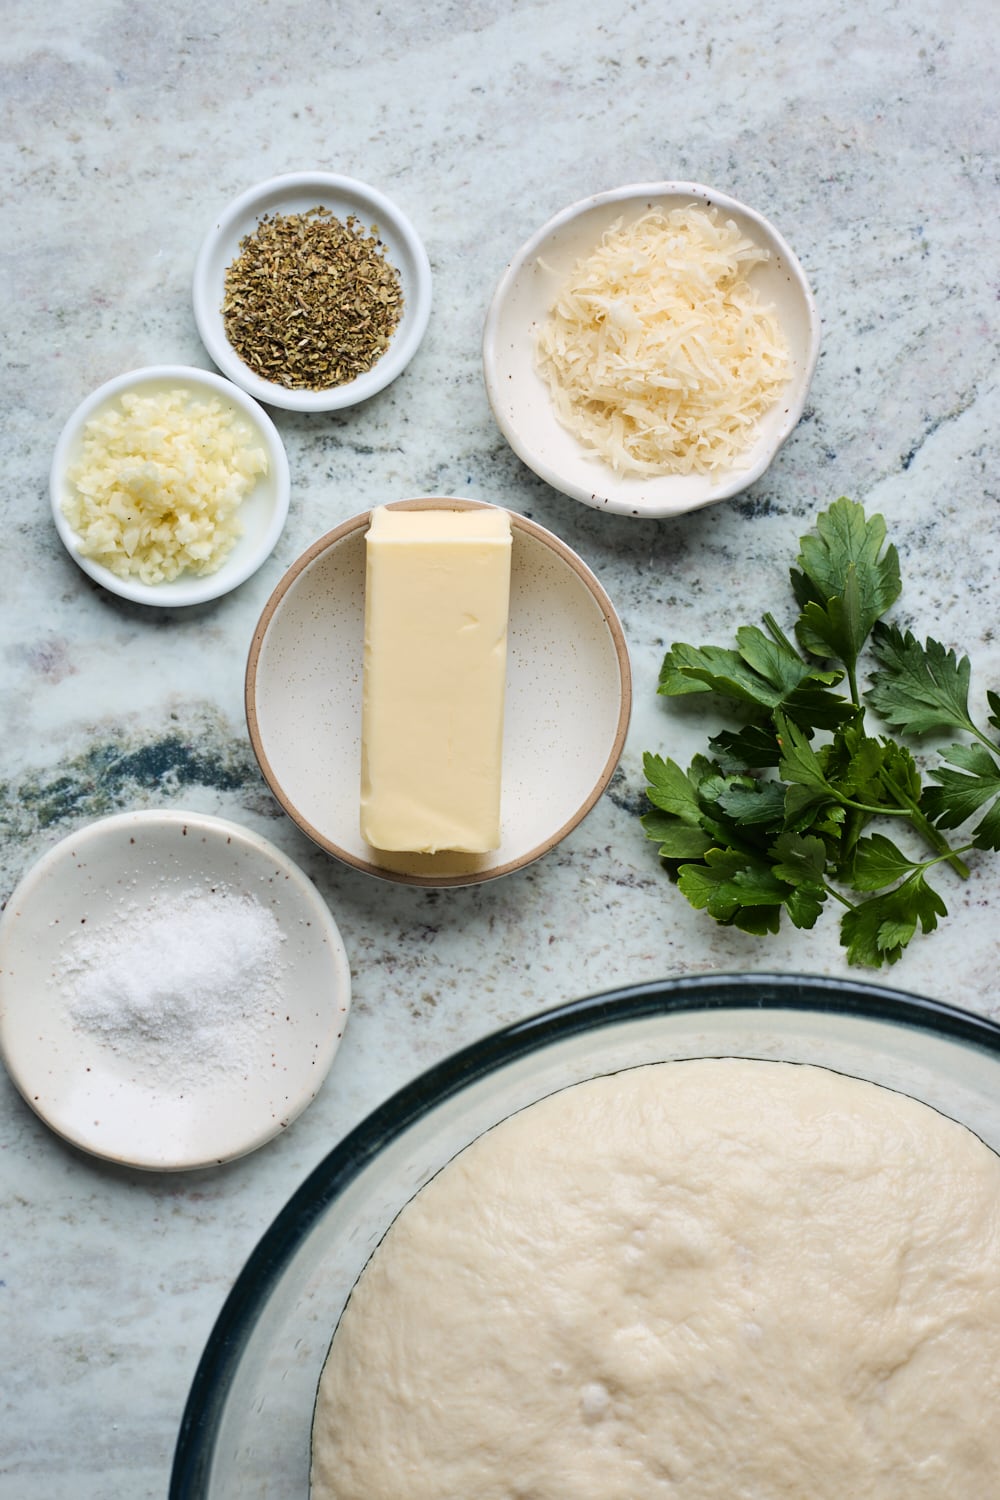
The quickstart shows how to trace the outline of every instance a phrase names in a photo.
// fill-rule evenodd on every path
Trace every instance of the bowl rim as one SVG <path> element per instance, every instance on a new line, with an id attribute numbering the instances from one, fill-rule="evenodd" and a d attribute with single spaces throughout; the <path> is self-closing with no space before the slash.
<path id="1" fill-rule="evenodd" d="M 700 183 L 678 180 L 631 183 L 577 200 L 550 217 L 517 249 L 498 280 L 487 311 L 482 340 L 482 368 L 488 401 L 499 429 L 513 451 L 537 475 L 556 490 L 595 509 L 642 519 L 674 518 L 736 496 L 746 490 L 764 474 L 801 419 L 818 361 L 821 336 L 821 322 L 814 294 L 797 254 L 775 225 L 760 212 L 731 195 Z M 787 410 L 777 437 L 750 467 L 731 471 L 705 497 L 692 503 L 644 502 L 640 496 L 608 495 L 600 477 L 611 470 L 595 461 L 593 487 L 568 480 L 544 457 L 539 458 L 507 416 L 496 366 L 502 312 L 514 284 L 546 239 L 575 219 L 596 208 L 642 199 L 692 198 L 750 221 L 781 256 L 791 279 L 803 298 L 808 329 L 806 356 L 782 398 Z"/>
<path id="2" fill-rule="evenodd" d="M 592 570 L 562 539 L 528 518 L 508 509 L 512 527 L 537 540 L 554 552 L 584 583 L 600 609 L 611 636 L 619 671 L 620 693 L 615 734 L 605 763 L 587 798 L 559 828 L 525 852 L 499 865 L 455 875 L 429 874 L 393 871 L 355 854 L 315 827 L 299 810 L 281 786 L 263 746 L 257 707 L 257 674 L 261 653 L 272 620 L 296 581 L 318 557 L 347 538 L 368 528 L 371 512 L 367 510 L 343 522 L 313 542 L 283 575 L 267 600 L 251 639 L 244 679 L 245 713 L 252 750 L 270 791 L 290 819 L 324 851 L 365 874 L 396 883 L 438 889 L 476 885 L 527 867 L 561 842 L 592 810 L 612 778 L 621 758 L 631 716 L 633 692 L 630 659 L 624 631 L 612 601 Z M 448 508 L 461 509 L 504 509 L 479 500 L 445 496 L 427 496 L 388 502 L 387 509 L 415 510 Z"/>
<path id="3" fill-rule="evenodd" d="M 867 981 L 841 977 L 765 971 L 684 975 L 618 987 L 558 1005 L 495 1030 L 444 1058 L 401 1087 L 346 1134 L 305 1178 L 259 1240 L 227 1296 L 195 1370 L 175 1446 L 168 1500 L 194 1500 L 207 1494 L 213 1445 L 235 1369 L 251 1333 L 254 1318 L 303 1238 L 326 1208 L 388 1143 L 397 1138 L 430 1108 L 462 1092 L 500 1065 L 506 1066 L 554 1041 L 588 1031 L 596 1020 L 612 1026 L 661 1015 L 730 1010 L 739 1012 L 771 1010 L 848 1014 L 871 1020 L 886 1020 L 983 1048 L 1000 1058 L 1000 1023 L 936 1000 Z"/>
<path id="4" fill-rule="evenodd" d="M 211 359 L 227 377 L 261 402 L 287 410 L 310 413 L 338 410 L 357 404 L 384 389 L 405 368 L 416 353 L 428 326 L 432 299 L 432 273 L 428 254 L 421 238 L 407 214 L 381 190 L 351 176 L 319 170 L 303 170 L 267 178 L 238 194 L 218 213 L 204 237 L 196 257 L 192 280 L 193 313 L 198 332 Z M 344 384 L 319 391 L 293 389 L 257 376 L 239 357 L 223 331 L 217 303 L 222 289 L 210 272 L 219 245 L 232 236 L 239 221 L 250 213 L 266 213 L 270 201 L 296 191 L 307 195 L 314 187 L 321 194 L 356 200 L 356 206 L 391 231 L 402 244 L 412 277 L 404 325 L 393 335 L 385 352 L 367 372 Z"/>
<path id="5" fill-rule="evenodd" d="M 100 384 L 77 405 L 62 427 L 53 451 L 49 472 L 49 500 L 55 527 L 70 557 L 82 571 L 105 590 L 131 602 L 167 609 L 206 603 L 227 594 L 250 578 L 270 556 L 285 526 L 289 510 L 291 486 L 289 462 L 283 440 L 270 416 L 248 392 L 215 371 L 181 364 L 157 364 L 126 371 Z M 149 585 L 133 578 L 122 578 L 78 551 L 79 536 L 61 509 L 62 489 L 70 450 L 95 412 L 121 394 L 147 385 L 173 383 L 212 392 L 231 404 L 252 426 L 267 450 L 269 469 L 267 478 L 274 481 L 275 499 L 268 526 L 261 540 L 236 567 L 229 567 L 240 546 L 240 541 L 215 572 L 199 577 L 185 574 L 170 582 Z"/>

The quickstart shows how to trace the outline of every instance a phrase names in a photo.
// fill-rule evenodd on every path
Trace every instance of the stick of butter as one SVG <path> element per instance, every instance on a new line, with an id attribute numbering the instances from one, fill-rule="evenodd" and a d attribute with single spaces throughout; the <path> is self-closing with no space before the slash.
<path id="1" fill-rule="evenodd" d="M 361 833 L 370 844 L 384 850 L 432 853 L 441 850 L 484 852 L 499 847 L 503 723 L 512 536 L 509 513 L 499 508 L 404 510 L 382 507 L 373 509 L 367 534 L 362 738 Z"/>

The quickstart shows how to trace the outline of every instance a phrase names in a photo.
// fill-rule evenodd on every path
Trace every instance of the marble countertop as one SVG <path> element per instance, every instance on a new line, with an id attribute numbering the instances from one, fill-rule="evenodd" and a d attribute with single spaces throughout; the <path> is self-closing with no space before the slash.
<path id="1" fill-rule="evenodd" d="M 11 0 L 2 45 L 4 278 L 3 585 L 0 897 L 6 898 L 29 863 L 68 832 L 111 811 L 165 805 L 223 814 L 264 833 L 301 864 L 330 903 L 351 956 L 355 1002 L 343 1045 L 321 1094 L 291 1130 L 249 1158 L 202 1174 L 154 1176 L 102 1164 L 61 1143 L 0 1075 L 2 1406 L 0 1500 L 163 1496 L 179 1421 L 199 1355 L 228 1290 L 262 1232 L 305 1175 L 370 1108 L 437 1058 L 505 1023 L 609 986 L 718 969 L 849 974 L 833 919 L 762 942 L 694 913 L 665 878 L 639 827 L 646 748 L 683 758 L 696 748 L 690 724 L 655 695 L 660 658 L 673 639 L 722 643 L 785 596 L 788 563 L 817 511 L 843 493 L 883 512 L 901 552 L 905 590 L 895 618 L 972 657 L 974 708 L 1000 683 L 996 572 L 1000 561 L 996 63 L 992 5 L 781 0 L 687 8 L 654 0 L 432 0 L 424 7 L 293 0 L 197 7 L 184 0 L 67 0 L 55 11 Z M 494 883 L 438 893 L 378 882 L 332 861 L 297 832 L 264 788 L 250 750 L 243 711 L 243 669 L 254 624 L 276 580 L 311 540 L 368 505 L 414 494 L 468 495 L 509 506 L 556 532 L 594 568 L 619 609 L 632 655 L 636 707 L 619 772 L 591 815 L 535 867 Z M 219 603 L 170 614 L 121 603 L 92 585 L 59 544 L 47 506 L 47 464 L 63 421 L 91 388 L 123 370 L 156 363 L 209 364 L 191 316 L 190 279 L 199 242 L 218 207 L 261 178 L 306 166 L 362 177 L 395 198 L 422 232 L 433 266 L 436 302 L 424 344 L 402 378 L 362 407 L 317 418 L 275 412 L 291 460 L 292 512 L 274 555 L 255 577 Z M 509 256 L 540 223 L 570 201 L 619 184 L 667 178 L 707 182 L 766 212 L 799 253 L 820 304 L 824 344 L 805 417 L 768 473 L 739 498 L 675 521 L 636 521 L 594 512 L 546 487 L 512 455 L 491 419 L 478 355 L 485 308 Z M 941 877 L 949 916 L 880 979 L 893 986 L 994 1015 L 1000 859 L 978 857 L 967 882 Z"/>

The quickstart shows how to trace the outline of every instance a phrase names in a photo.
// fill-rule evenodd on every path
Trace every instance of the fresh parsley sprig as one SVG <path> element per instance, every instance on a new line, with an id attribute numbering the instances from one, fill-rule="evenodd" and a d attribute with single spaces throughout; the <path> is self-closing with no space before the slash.
<path id="1" fill-rule="evenodd" d="M 948 911 L 928 877 L 937 864 L 967 878 L 966 852 L 1000 849 L 1000 740 L 975 724 L 968 710 L 970 664 L 929 637 L 924 643 L 882 619 L 901 594 L 899 558 L 880 515 L 867 517 L 862 506 L 842 497 L 819 516 L 789 573 L 798 612 L 790 638 L 772 615 L 737 631 L 735 649 L 675 643 L 664 657 L 658 691 L 668 697 L 710 692 L 730 710 L 732 722 L 709 739 L 708 754 L 696 756 L 687 771 L 655 753 L 644 756 L 649 808 L 641 822 L 688 902 L 723 923 L 760 936 L 778 930 L 783 914 L 798 928 L 812 928 L 829 901 L 841 907 L 840 937 L 850 963 L 875 967 L 897 962 L 917 930 L 931 932 Z M 911 750 L 888 735 L 871 733 L 865 716 L 869 706 L 886 727 L 909 737 L 960 732 L 969 738 L 943 749 L 926 785 Z M 907 853 L 885 832 L 868 830 L 876 819 L 924 847 Z M 1000 693 L 987 693 L 989 730 L 1000 731 Z M 945 833 L 972 824 L 966 841 L 952 846 Z M 862 690 L 861 662 L 867 651 L 873 663 Z"/>

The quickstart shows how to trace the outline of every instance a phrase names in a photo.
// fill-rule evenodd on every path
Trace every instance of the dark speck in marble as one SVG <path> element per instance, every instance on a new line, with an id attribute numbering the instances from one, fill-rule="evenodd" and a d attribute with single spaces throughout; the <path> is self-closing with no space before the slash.
<path id="1" fill-rule="evenodd" d="M 748 495 L 736 502 L 735 508 L 742 517 L 747 520 L 752 520 L 781 513 L 779 509 L 775 506 L 770 496 L 760 496 Z"/>
<path id="2" fill-rule="evenodd" d="M 72 660 L 69 643 L 64 637 L 49 637 L 24 650 L 24 659 L 33 673 L 50 683 L 55 684 L 76 673 L 77 669 Z"/>
<path id="3" fill-rule="evenodd" d="M 605 794 L 614 806 L 631 815 L 640 816 L 649 810 L 649 805 L 644 791 L 639 791 L 630 787 L 622 770 L 619 768 L 614 772 Z"/>

